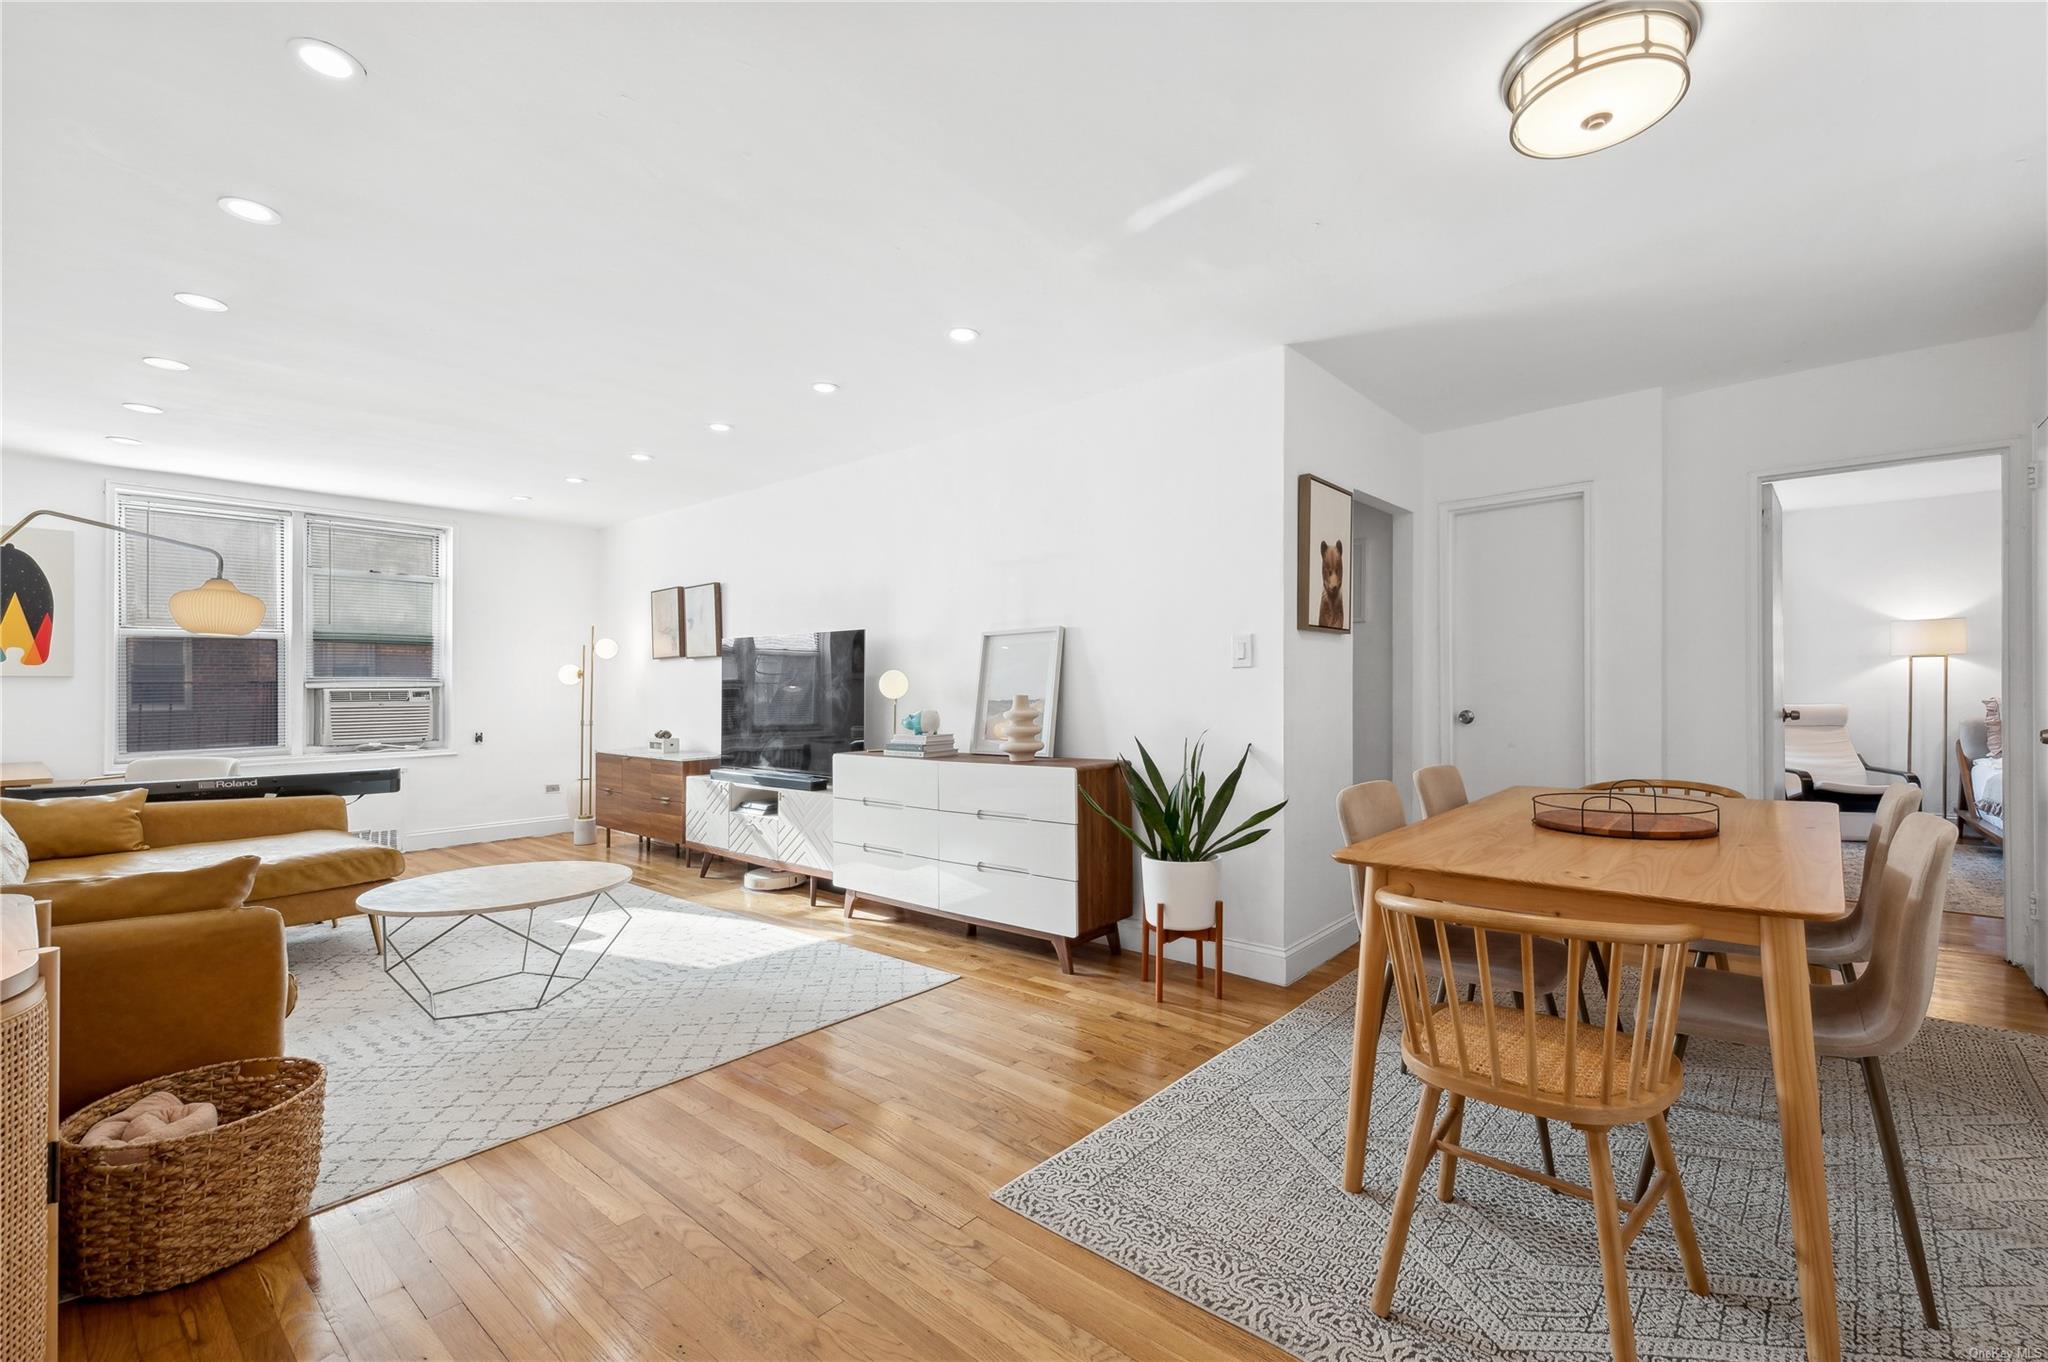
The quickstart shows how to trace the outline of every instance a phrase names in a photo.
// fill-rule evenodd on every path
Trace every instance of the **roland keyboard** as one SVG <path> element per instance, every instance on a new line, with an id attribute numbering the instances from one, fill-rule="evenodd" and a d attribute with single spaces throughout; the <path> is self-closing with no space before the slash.
<path id="1" fill-rule="evenodd" d="M 46 785 L 9 788 L 7 798 L 40 799 L 102 795 L 129 789 L 144 789 L 150 801 L 192 800 L 307 795 L 338 795 L 351 798 L 399 791 L 401 773 L 397 768 L 227 776 L 185 780 L 149 781 L 113 781 L 67 785 Z"/>

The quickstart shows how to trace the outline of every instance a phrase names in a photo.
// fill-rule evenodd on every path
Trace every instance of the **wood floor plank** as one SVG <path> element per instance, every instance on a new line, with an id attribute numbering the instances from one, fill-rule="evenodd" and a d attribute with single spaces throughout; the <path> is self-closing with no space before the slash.
<path id="1" fill-rule="evenodd" d="M 960 975 L 958 982 L 762 1051 L 321 1214 L 270 1250 L 192 1287 L 128 1302 L 70 1302 L 60 1316 L 66 1362 L 237 1357 L 244 1362 L 389 1362 L 403 1357 L 520 1362 L 841 1358 L 929 1362 L 933 1359 L 1280 1359 L 1279 1351 L 995 1204 L 988 1194 L 1346 974 L 1345 951 L 1288 989 L 1231 977 L 1220 1001 L 1174 969 L 1162 1004 L 1139 982 L 1137 957 L 1086 947 L 1063 976 L 1042 944 L 922 919 L 844 918 L 834 903 L 745 891 L 729 867 L 701 880 L 664 849 L 643 854 L 631 838 L 608 851 L 547 837 L 411 853 L 408 874 L 532 859 L 607 859 L 632 866 L 645 887 Z M 1946 920 L 1932 1015 L 2048 1034 L 2048 1002 L 2002 959 L 2002 920 Z"/>

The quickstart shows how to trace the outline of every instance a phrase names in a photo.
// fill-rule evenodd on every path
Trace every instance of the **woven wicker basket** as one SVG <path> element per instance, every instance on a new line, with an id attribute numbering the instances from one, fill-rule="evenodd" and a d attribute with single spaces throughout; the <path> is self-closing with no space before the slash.
<path id="1" fill-rule="evenodd" d="M 237 1061 L 188 1070 L 132 1086 L 89 1105 L 66 1120 L 60 1130 L 61 1273 L 64 1290 L 93 1297 L 123 1297 L 157 1291 L 195 1280 L 256 1253 L 291 1230 L 306 1214 L 318 1172 L 324 1105 L 324 1069 L 311 1059 L 280 1058 Z M 86 1148 L 79 1144 L 91 1126 L 156 1091 L 170 1091 L 186 1102 L 211 1102 L 221 1122 L 214 1131 L 146 1146 L 140 1162 L 122 1163 L 115 1156 L 137 1157 L 134 1149 Z"/>

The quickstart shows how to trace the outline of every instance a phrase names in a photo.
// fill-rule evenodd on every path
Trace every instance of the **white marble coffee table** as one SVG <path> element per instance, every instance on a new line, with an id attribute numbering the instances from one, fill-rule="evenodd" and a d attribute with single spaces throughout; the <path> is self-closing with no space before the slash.
<path id="1" fill-rule="evenodd" d="M 356 903 L 359 910 L 377 920 L 381 931 L 380 963 L 393 982 L 429 1016 L 437 1020 L 535 1010 L 556 999 L 587 978 L 632 920 L 610 891 L 632 880 L 631 867 L 595 861 L 549 861 L 476 867 L 397 880 L 363 894 Z M 520 939 L 519 967 L 457 982 L 428 983 L 415 962 L 421 954 L 473 921 L 488 924 Z M 453 1012 L 442 1009 L 441 999 L 480 986 L 529 976 L 541 981 L 532 1003 Z M 561 967 L 601 899 L 616 910 L 619 918 L 580 973 L 566 974 Z M 543 907 L 586 900 L 564 946 L 552 946 L 534 935 L 534 912 Z M 398 939 L 416 920 L 453 919 L 424 941 Z M 528 967 L 534 949 L 547 954 L 551 965 L 547 972 Z M 526 912 L 524 931 L 496 915 Z M 400 969 L 418 985 L 418 995 L 397 976 Z"/>

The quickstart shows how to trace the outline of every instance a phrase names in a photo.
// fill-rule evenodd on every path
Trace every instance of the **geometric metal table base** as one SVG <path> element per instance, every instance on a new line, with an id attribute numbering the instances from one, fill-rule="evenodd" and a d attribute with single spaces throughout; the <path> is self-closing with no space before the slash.
<path id="1" fill-rule="evenodd" d="M 517 913 L 518 909 L 465 913 L 408 951 L 393 955 L 400 933 L 417 920 L 405 917 L 394 925 L 389 918 L 384 919 L 380 964 L 401 992 L 434 1021 L 532 1011 L 558 999 L 589 977 L 632 920 L 629 912 L 606 890 L 590 897 L 562 949 L 550 945 L 533 934 L 533 915 L 539 905 L 526 908 L 526 931 L 500 920 L 499 914 Z M 522 940 L 520 968 L 464 982 L 434 986 L 423 977 L 412 961 L 420 954 L 471 921 L 481 920 Z M 541 980 L 532 1004 L 451 1012 L 441 1010 L 440 999 L 472 989 L 524 976 Z M 621 919 L 580 974 L 571 975 L 561 972 L 567 950 L 575 946 L 600 898 L 612 905 Z M 551 957 L 550 968 L 545 971 L 530 967 L 535 949 Z M 397 976 L 401 967 L 417 984 L 424 1001 Z M 550 993 L 558 982 L 563 987 Z"/>

